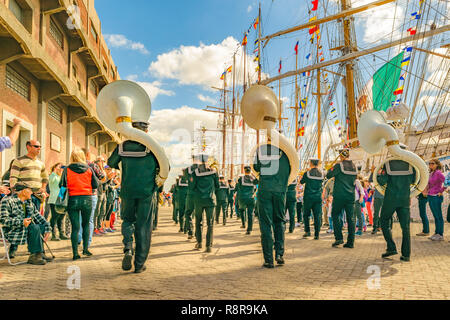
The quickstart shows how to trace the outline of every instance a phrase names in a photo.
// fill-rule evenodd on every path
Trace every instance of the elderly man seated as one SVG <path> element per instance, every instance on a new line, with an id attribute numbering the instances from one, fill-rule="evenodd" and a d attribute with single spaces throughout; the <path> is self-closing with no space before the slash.
<path id="1" fill-rule="evenodd" d="M 41 234 L 46 242 L 51 232 L 51 228 L 48 222 L 41 216 L 31 200 L 32 190 L 27 184 L 20 182 L 14 186 L 15 194 L 2 200 L 0 204 L 0 222 L 3 226 L 6 238 L 11 245 L 9 250 L 10 258 L 14 258 L 15 252 L 19 245 L 28 244 L 28 250 L 31 253 L 27 263 L 35 265 L 44 265 L 54 259 L 45 256 Z"/>

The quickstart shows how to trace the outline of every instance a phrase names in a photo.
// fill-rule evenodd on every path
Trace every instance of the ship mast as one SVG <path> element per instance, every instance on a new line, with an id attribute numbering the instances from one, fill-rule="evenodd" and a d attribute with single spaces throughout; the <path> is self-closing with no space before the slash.
<path id="1" fill-rule="evenodd" d="M 231 181 L 233 179 L 234 171 L 234 137 L 235 121 L 236 105 L 235 94 L 235 90 L 236 66 L 235 68 L 236 60 L 236 53 L 234 53 L 233 58 L 233 64 L 232 69 L 233 67 L 232 87 L 233 85 L 232 92 L 232 122 L 231 145 L 231 160 L 230 173 L 230 177 Z"/>

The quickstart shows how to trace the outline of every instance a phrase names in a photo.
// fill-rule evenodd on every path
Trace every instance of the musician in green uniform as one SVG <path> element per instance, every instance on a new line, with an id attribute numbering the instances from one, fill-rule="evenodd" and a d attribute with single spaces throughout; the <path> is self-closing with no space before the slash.
<path id="1" fill-rule="evenodd" d="M 162 191 L 163 193 L 163 187 L 165 186 L 162 186 L 158 189 L 157 194 L 157 205 L 156 205 L 154 218 L 153 225 L 153 231 L 157 229 L 158 220 L 159 214 L 159 201 Z"/>
<path id="2" fill-rule="evenodd" d="M 198 157 L 193 156 L 193 165 L 188 167 L 183 170 L 183 174 L 184 178 L 188 181 L 188 186 L 186 195 L 185 212 L 185 220 L 184 229 L 185 233 L 187 232 L 189 240 L 193 238 L 193 230 L 192 215 L 194 211 L 194 192 L 193 188 L 194 186 L 192 178 L 196 169 L 197 169 L 199 160 Z"/>
<path id="3" fill-rule="evenodd" d="M 180 225 L 179 232 L 184 232 L 185 230 L 185 218 L 185 207 L 188 185 L 188 181 L 181 175 L 180 175 L 177 180 L 176 193 L 176 202 L 178 216 L 178 220 Z"/>
<path id="4" fill-rule="evenodd" d="M 154 218 L 155 209 L 157 204 L 157 193 L 158 187 L 155 181 L 159 168 L 159 164 L 154 154 L 142 144 L 135 141 L 127 140 L 118 146 L 114 151 L 108 160 L 108 165 L 113 168 L 119 169 L 119 163 L 122 163 L 122 178 L 120 195 L 121 204 L 122 231 L 125 256 L 122 262 L 122 269 L 127 271 L 131 269 L 131 265 L 133 254 L 135 255 L 134 261 L 135 273 L 140 273 L 146 269 L 145 263 L 147 259 L 151 243 L 152 226 Z M 133 122 L 133 127 L 148 133 L 148 123 L 144 122 Z M 133 236 L 134 234 L 135 248 L 133 248 Z"/>
<path id="5" fill-rule="evenodd" d="M 177 208 L 176 193 L 177 189 L 176 188 L 178 182 L 178 178 L 177 177 L 175 184 L 172 185 L 170 191 L 169 191 L 172 195 L 172 205 L 173 207 L 172 218 L 176 225 L 177 223 L 178 225 L 178 217 Z"/>
<path id="6" fill-rule="evenodd" d="M 314 239 L 318 241 L 322 222 L 322 196 L 324 176 L 323 172 L 318 168 L 319 164 L 319 159 L 310 159 L 310 168 L 303 176 L 300 183 L 305 185 L 304 199 L 304 225 L 305 231 L 304 238 L 311 236 L 310 229 L 310 216 L 312 211 L 314 219 Z"/>
<path id="7" fill-rule="evenodd" d="M 207 233 L 206 238 L 206 252 L 210 253 L 213 242 L 214 209 L 216 205 L 216 194 L 219 188 L 219 180 L 217 172 L 205 164 L 207 163 L 208 157 L 207 155 L 202 155 L 201 159 L 202 163 L 196 168 L 192 177 L 191 178 L 191 182 L 193 183 L 194 199 L 195 221 L 195 234 L 197 242 L 195 249 L 199 251 L 202 247 L 202 230 L 203 212 L 206 212 Z"/>
<path id="8" fill-rule="evenodd" d="M 259 147 L 256 156 L 254 163 L 254 170 L 259 173 L 258 198 L 257 198 L 259 209 L 259 220 L 264 261 L 263 268 L 274 268 L 273 252 L 275 248 L 275 259 L 278 265 L 284 265 L 284 244 L 285 222 L 285 207 L 289 176 L 291 170 L 289 160 L 285 152 L 275 146 L 266 144 Z"/>
<path id="9" fill-rule="evenodd" d="M 416 177 L 416 170 L 407 162 L 400 160 L 388 160 L 380 171 L 377 176 L 378 183 L 383 186 L 386 185 L 385 195 L 380 217 L 380 221 L 382 232 L 387 244 L 387 248 L 386 252 L 382 254 L 382 259 L 397 254 L 397 249 L 392 237 L 391 224 L 394 212 L 396 212 L 399 220 L 402 231 L 402 238 L 401 255 L 400 259 L 403 261 L 410 261 L 411 246 L 410 243 L 410 185 L 414 184 Z M 406 145 L 399 145 L 404 149 L 406 149 Z"/>
<path id="10" fill-rule="evenodd" d="M 286 197 L 286 209 L 288 213 L 289 217 L 289 233 L 293 233 L 295 228 L 295 222 L 296 206 L 297 202 L 296 193 L 296 189 L 298 181 L 298 179 L 296 179 L 290 184 L 288 186 Z"/>
<path id="11" fill-rule="evenodd" d="M 336 164 L 328 171 L 326 176 L 328 179 L 335 178 L 333 192 L 332 213 L 331 213 L 334 230 L 335 241 L 331 246 L 336 247 L 344 243 L 342 231 L 342 221 L 340 217 L 342 210 L 345 210 L 348 228 L 348 234 L 347 243 L 343 246 L 347 248 L 354 248 L 355 230 L 354 201 L 355 201 L 355 181 L 357 177 L 357 170 L 355 164 L 349 159 L 350 153 L 348 149 L 340 150 L 340 162 Z"/>
<path id="12" fill-rule="evenodd" d="M 248 221 L 246 234 L 251 234 L 253 226 L 253 217 L 255 205 L 254 194 L 256 190 L 256 186 L 258 182 L 256 178 L 251 174 L 251 167 L 247 165 L 244 169 L 245 176 L 240 176 L 236 185 L 236 190 L 237 194 L 236 201 L 238 201 L 239 215 L 241 218 L 242 224 L 241 228 L 245 228 L 246 221 Z"/>
<path id="13" fill-rule="evenodd" d="M 226 225 L 226 221 L 227 209 L 228 201 L 229 187 L 225 180 L 224 176 L 220 176 L 219 179 L 219 188 L 216 194 L 217 196 L 217 202 L 215 211 L 216 217 L 216 223 L 219 223 L 220 212 L 222 212 L 223 216 L 223 225 Z"/>
<path id="14" fill-rule="evenodd" d="M 228 193 L 228 208 L 230 208 L 230 212 L 229 217 L 232 218 L 234 210 L 234 196 L 236 192 L 235 186 L 233 186 L 233 182 L 230 178 L 228 181 L 229 190 Z M 227 218 L 228 216 L 228 209 L 227 211 Z"/>

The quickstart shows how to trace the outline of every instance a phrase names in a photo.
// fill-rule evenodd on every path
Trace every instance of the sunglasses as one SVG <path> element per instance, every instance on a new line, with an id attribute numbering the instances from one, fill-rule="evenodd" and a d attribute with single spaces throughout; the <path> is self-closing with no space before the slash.
<path id="1" fill-rule="evenodd" d="M 42 148 L 41 147 L 40 145 L 32 145 L 30 146 L 38 149 Z"/>

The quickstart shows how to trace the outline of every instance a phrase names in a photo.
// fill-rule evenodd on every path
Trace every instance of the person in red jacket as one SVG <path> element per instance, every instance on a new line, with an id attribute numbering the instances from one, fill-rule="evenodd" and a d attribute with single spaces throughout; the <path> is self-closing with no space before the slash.
<path id="1" fill-rule="evenodd" d="M 89 241 L 89 222 L 92 209 L 92 198 L 93 192 L 98 186 L 98 180 L 91 167 L 87 164 L 84 152 L 80 148 L 73 149 L 70 159 L 70 165 L 64 169 L 59 187 L 66 187 L 69 196 L 68 207 L 67 209 L 72 227 L 71 239 L 73 254 L 73 260 L 81 259 L 78 253 L 78 235 L 80 228 L 80 212 L 81 218 L 83 241 L 83 255 L 88 257 L 93 255 L 88 251 Z"/>

